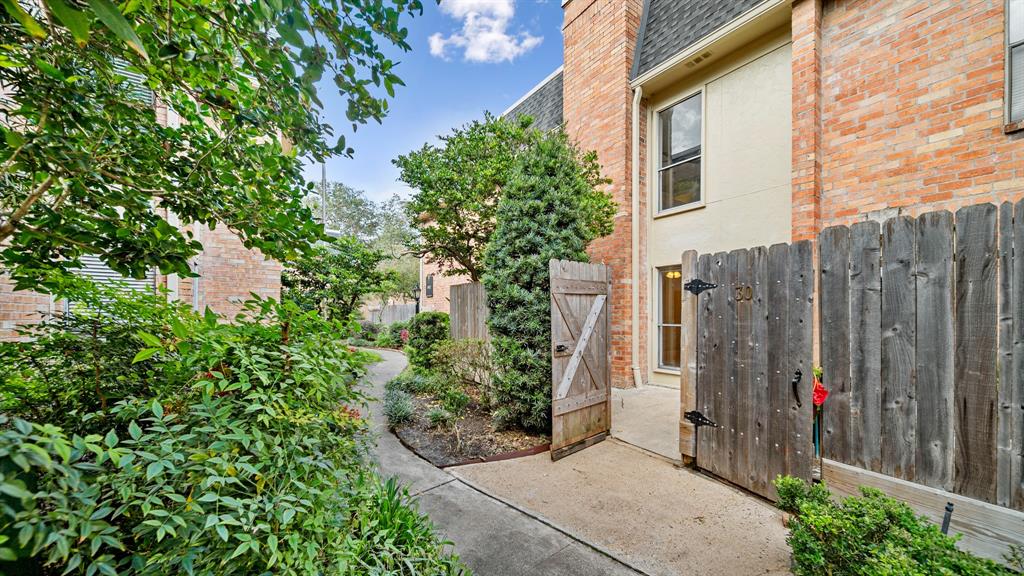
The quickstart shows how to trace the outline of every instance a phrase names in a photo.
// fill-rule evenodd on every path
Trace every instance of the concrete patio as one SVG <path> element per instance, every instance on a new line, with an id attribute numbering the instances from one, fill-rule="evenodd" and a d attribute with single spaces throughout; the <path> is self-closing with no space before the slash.
<path id="1" fill-rule="evenodd" d="M 639 447 L 677 462 L 680 460 L 679 445 L 679 413 L 680 393 L 678 389 L 655 386 L 645 386 L 637 388 L 622 389 L 612 388 L 612 436 L 632 445 Z"/>

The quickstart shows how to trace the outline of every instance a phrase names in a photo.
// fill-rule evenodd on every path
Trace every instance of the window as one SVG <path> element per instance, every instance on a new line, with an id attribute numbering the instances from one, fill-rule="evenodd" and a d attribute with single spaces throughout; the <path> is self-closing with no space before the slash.
<path id="1" fill-rule="evenodd" d="M 681 268 L 677 266 L 658 269 L 659 280 L 658 285 L 658 364 L 659 368 L 679 369 L 680 365 L 681 341 L 681 321 L 682 291 Z"/>
<path id="2" fill-rule="evenodd" d="M 659 212 L 701 201 L 702 97 L 699 93 L 659 113 L 660 135 L 659 170 Z"/>
<path id="3" fill-rule="evenodd" d="M 429 298 L 433 297 L 434 288 L 433 284 L 434 284 L 434 274 L 429 274 L 426 278 L 426 297 Z"/>
<path id="4" fill-rule="evenodd" d="M 1024 0 L 1008 0 L 1006 20 L 1007 24 L 1008 62 L 1008 71 L 1007 75 L 1009 104 L 1008 109 L 1010 123 L 1024 120 Z"/>

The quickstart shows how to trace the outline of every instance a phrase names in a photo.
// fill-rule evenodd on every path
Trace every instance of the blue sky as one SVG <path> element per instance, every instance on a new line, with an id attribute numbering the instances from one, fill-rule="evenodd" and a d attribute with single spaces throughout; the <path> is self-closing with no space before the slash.
<path id="1" fill-rule="evenodd" d="M 485 109 L 498 115 L 562 63 L 562 11 L 558 0 L 442 0 L 441 6 L 426 0 L 423 16 L 404 20 L 410 34 L 411 52 L 389 51 L 389 56 L 400 62 L 397 72 L 407 85 L 397 88 L 396 98 L 390 101 L 390 112 L 381 125 L 374 123 L 360 126 L 356 133 L 346 132 L 347 141 L 355 150 L 355 158 L 334 157 L 327 162 L 327 178 L 365 191 L 372 200 L 383 200 L 395 193 L 408 195 L 409 189 L 397 180 L 398 173 L 390 161 L 397 156 L 418 148 L 454 127 L 482 116 Z M 345 117 L 340 95 L 321 90 L 327 118 L 338 134 L 351 128 Z M 306 166 L 307 178 L 319 182 L 322 168 L 318 164 Z"/>

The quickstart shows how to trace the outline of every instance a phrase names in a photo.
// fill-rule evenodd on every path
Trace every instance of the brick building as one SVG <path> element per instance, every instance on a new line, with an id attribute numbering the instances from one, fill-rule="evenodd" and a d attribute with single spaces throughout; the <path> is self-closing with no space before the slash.
<path id="1" fill-rule="evenodd" d="M 612 347 L 613 385 L 630 386 L 641 382 L 678 387 L 680 278 L 676 268 L 683 250 L 711 252 L 811 238 L 826 226 L 985 202 L 1015 200 L 1024 192 L 1024 60 L 1024 4 L 1002 0 L 920 1 L 892 0 L 564 0 L 564 65 L 506 112 L 562 121 L 571 137 L 586 149 L 596 150 L 618 207 L 613 234 L 592 244 L 591 259 L 611 265 L 614 275 Z"/>

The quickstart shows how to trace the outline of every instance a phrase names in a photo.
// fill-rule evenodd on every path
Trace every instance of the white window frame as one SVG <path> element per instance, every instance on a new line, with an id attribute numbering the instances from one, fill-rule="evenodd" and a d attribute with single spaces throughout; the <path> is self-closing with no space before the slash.
<path id="1" fill-rule="evenodd" d="M 679 372 L 682 367 L 676 366 L 666 365 L 663 361 L 662 355 L 663 349 L 662 341 L 663 337 L 662 327 L 678 327 L 681 332 L 682 327 L 682 323 L 664 323 L 663 308 L 663 283 L 665 280 L 664 276 L 666 272 L 676 271 L 680 273 L 680 282 L 682 281 L 681 276 L 681 265 L 670 265 L 655 268 L 655 273 L 657 277 L 656 297 L 657 301 L 657 314 L 655 322 L 656 332 L 656 363 L 659 370 L 675 372 Z"/>
<path id="2" fill-rule="evenodd" d="M 706 94 L 703 86 L 686 94 L 664 106 L 654 110 L 653 121 L 655 128 L 653 163 L 656 185 L 651 188 L 655 191 L 652 203 L 655 218 L 703 207 L 706 203 L 705 174 L 706 163 L 704 159 L 706 144 L 705 140 L 706 112 Z M 663 139 L 662 130 L 661 113 L 685 101 L 699 95 L 701 99 L 700 136 L 700 153 L 675 163 L 662 167 L 661 160 Z M 696 159 L 700 159 L 700 176 L 699 199 L 692 202 L 667 208 L 662 207 L 662 172 L 684 163 L 692 161 Z"/>
<path id="3" fill-rule="evenodd" d="M 1012 95 L 1012 55 L 1014 48 L 1024 46 L 1024 39 L 1014 43 L 1010 42 L 1010 14 L 1012 5 L 1011 0 L 1005 0 L 1004 7 L 1004 41 L 1005 47 L 1004 70 L 1004 96 L 1005 105 L 1004 118 L 1006 126 L 1023 127 L 1015 125 L 1024 125 L 1024 116 L 1017 118 L 1012 117 L 1013 104 Z"/>

